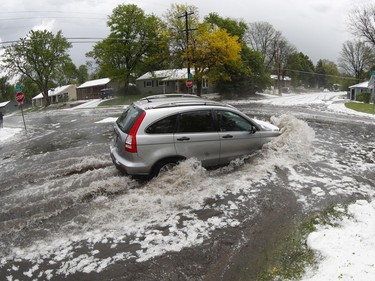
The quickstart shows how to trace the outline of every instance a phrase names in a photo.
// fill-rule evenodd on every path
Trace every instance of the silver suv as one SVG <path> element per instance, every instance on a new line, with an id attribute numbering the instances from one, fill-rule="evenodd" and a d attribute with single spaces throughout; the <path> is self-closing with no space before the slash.
<path id="1" fill-rule="evenodd" d="M 173 95 L 160 95 L 143 98 L 129 106 L 126 109 L 114 124 L 114 142 L 111 146 L 111 155 L 113 162 L 118 169 L 126 174 L 134 176 L 144 176 L 151 178 L 158 175 L 160 171 L 165 170 L 185 159 L 193 157 L 201 161 L 203 167 L 210 167 L 228 164 L 232 160 L 241 156 L 249 154 L 255 150 L 261 148 L 264 143 L 279 135 L 279 129 L 273 125 L 251 119 L 232 106 L 189 95 Z"/>

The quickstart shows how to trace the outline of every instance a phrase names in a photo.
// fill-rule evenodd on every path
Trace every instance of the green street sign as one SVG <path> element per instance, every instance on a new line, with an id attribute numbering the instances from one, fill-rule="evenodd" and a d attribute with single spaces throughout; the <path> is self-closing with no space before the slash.
<path id="1" fill-rule="evenodd" d="M 374 76 L 375 76 L 375 71 L 371 71 L 371 75 Z"/>
<path id="2" fill-rule="evenodd" d="M 193 77 L 192 73 L 189 73 L 188 76 L 188 80 L 192 80 L 193 78 Z"/>
<path id="3" fill-rule="evenodd" d="M 14 88 L 16 93 L 21 92 L 24 90 L 24 86 L 22 84 L 18 83 L 16 83 L 15 88 Z"/>

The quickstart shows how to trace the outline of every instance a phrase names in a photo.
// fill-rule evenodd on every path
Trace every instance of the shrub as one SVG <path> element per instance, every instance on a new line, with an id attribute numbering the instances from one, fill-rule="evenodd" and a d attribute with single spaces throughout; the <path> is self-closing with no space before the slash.
<path id="1" fill-rule="evenodd" d="M 361 94 L 357 95 L 356 100 L 361 102 L 368 103 L 366 104 L 370 103 L 371 95 L 371 93 L 367 92 L 362 92 L 364 93 L 359 93 Z"/>

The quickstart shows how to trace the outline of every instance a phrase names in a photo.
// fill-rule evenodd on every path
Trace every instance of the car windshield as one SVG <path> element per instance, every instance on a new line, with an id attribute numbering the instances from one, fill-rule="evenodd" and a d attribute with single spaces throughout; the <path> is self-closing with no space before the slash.
<path id="1" fill-rule="evenodd" d="M 121 115 L 117 120 L 116 122 L 119 127 L 123 132 L 128 134 L 133 125 L 140 115 L 141 115 L 142 111 L 142 110 L 135 106 L 129 106 Z"/>

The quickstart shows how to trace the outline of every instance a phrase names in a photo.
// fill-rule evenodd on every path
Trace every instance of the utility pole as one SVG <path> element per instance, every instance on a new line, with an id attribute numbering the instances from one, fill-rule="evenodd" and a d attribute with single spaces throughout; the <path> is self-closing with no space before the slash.
<path id="1" fill-rule="evenodd" d="M 276 52 L 276 62 L 277 80 L 278 94 L 281 95 L 281 81 L 282 77 L 281 76 L 282 72 L 281 67 L 281 52 L 279 47 Z"/>
<path id="2" fill-rule="evenodd" d="M 187 62 L 187 79 L 192 79 L 191 71 L 190 70 L 190 66 L 189 49 L 189 31 L 195 30 L 197 29 L 189 29 L 189 16 L 195 13 L 193 12 L 189 12 L 189 14 L 186 10 L 184 14 L 178 18 L 185 18 L 185 31 L 184 29 L 186 36 L 186 44 Z M 188 90 L 189 92 L 189 87 Z"/>

